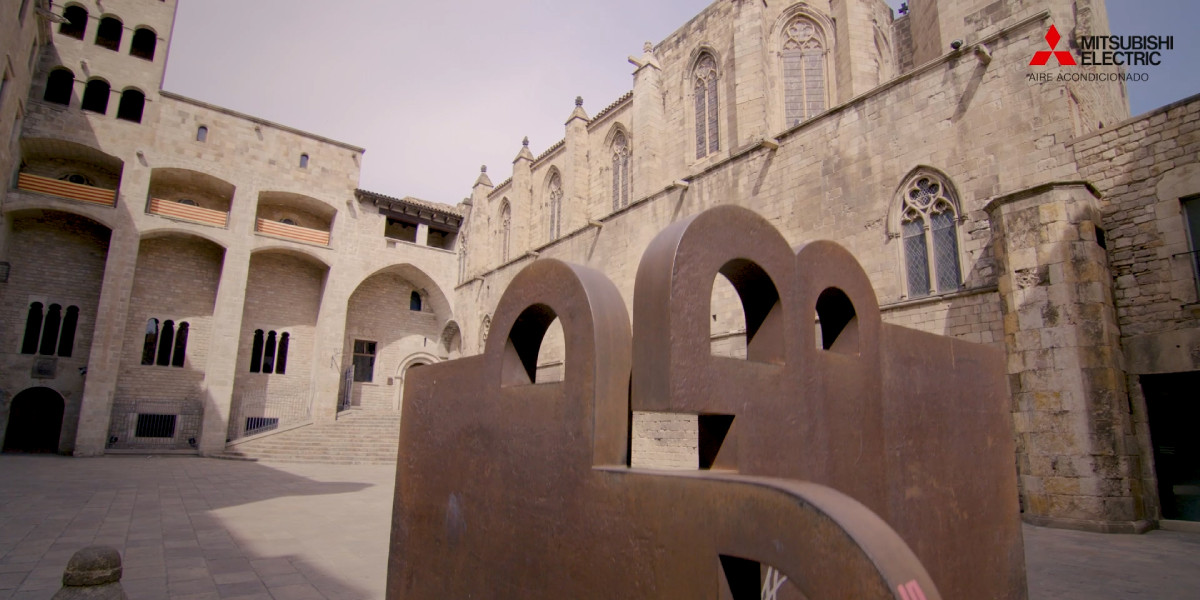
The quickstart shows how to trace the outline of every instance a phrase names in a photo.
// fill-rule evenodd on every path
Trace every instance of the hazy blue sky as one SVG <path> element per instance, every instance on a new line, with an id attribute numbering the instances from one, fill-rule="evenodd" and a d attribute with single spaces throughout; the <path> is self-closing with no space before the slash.
<path id="1" fill-rule="evenodd" d="M 583 96 L 588 114 L 594 114 L 633 86 L 628 55 L 640 55 L 643 41 L 660 41 L 712 2 L 708 0 L 607 0 L 598 3 L 569 0 L 456 0 L 440 1 L 348 0 L 180 0 L 164 89 L 367 148 L 359 186 L 380 193 L 454 203 L 468 195 L 482 163 L 496 184 L 508 177 L 522 137 L 528 135 L 535 155 L 561 138 L 576 95 Z M 1200 91 L 1200 46 L 1194 36 L 1200 19 L 1200 0 L 1109 0 L 1108 11 L 1114 33 L 1174 34 L 1176 47 L 1161 67 L 1150 67 L 1151 82 L 1130 84 L 1132 111 L 1137 114 Z"/>

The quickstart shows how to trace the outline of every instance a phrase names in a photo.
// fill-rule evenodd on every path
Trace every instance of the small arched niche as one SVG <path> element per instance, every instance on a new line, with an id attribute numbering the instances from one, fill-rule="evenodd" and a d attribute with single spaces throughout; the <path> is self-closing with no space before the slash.
<path id="1" fill-rule="evenodd" d="M 546 304 L 536 304 L 525 309 L 514 323 L 505 346 L 501 378 L 503 386 L 538 384 L 563 381 L 566 367 L 565 344 L 562 326 L 555 311 Z"/>

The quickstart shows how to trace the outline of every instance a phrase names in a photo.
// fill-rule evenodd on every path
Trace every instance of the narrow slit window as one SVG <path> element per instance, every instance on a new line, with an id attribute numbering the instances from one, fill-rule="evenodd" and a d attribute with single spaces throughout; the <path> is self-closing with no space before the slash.
<path id="1" fill-rule="evenodd" d="M 253 342 L 251 356 L 250 372 L 255 373 L 261 372 L 263 346 L 264 346 L 264 331 L 260 329 L 254 332 Z"/>
<path id="2" fill-rule="evenodd" d="M 719 150 L 719 119 L 718 76 L 716 62 L 711 53 L 705 52 L 697 60 L 693 69 L 693 90 L 695 106 L 696 144 L 696 159 L 702 158 Z"/>
<path id="3" fill-rule="evenodd" d="M 205 126 L 200 126 L 197 130 L 196 137 L 196 141 L 201 142 L 206 142 L 207 137 L 208 133 L 208 128 Z"/>
<path id="4" fill-rule="evenodd" d="M 176 367 L 184 367 L 186 349 L 190 326 L 187 322 L 181 322 L 176 333 L 174 344 L 171 366 Z"/>
<path id="5" fill-rule="evenodd" d="M 51 304 L 48 308 L 43 326 L 39 354 L 51 356 L 55 354 L 58 335 L 61 324 L 62 312 L 61 306 L 57 304 Z"/>
<path id="6" fill-rule="evenodd" d="M 30 305 L 27 317 L 21 352 L 23 354 L 36 354 L 44 318 L 43 312 L 44 308 L 43 304 L 39 302 L 35 302 Z"/>
<path id="7" fill-rule="evenodd" d="M 79 309 L 75 306 L 69 306 L 66 311 L 59 339 L 57 354 L 61 357 L 71 357 L 73 352 L 73 347 L 78 321 Z"/>
<path id="8" fill-rule="evenodd" d="M 274 373 L 274 368 L 277 340 L 275 331 L 269 331 L 267 335 L 263 356 L 262 373 Z"/>
<path id="9" fill-rule="evenodd" d="M 422 310 L 422 299 L 418 291 L 413 291 L 410 295 L 410 311 L 416 311 L 418 312 Z"/>
<path id="10" fill-rule="evenodd" d="M 308 167 L 309 161 L 309 155 L 305 153 L 300 155 L 299 167 L 303 169 Z"/>
<path id="11" fill-rule="evenodd" d="M 147 321 L 145 331 L 141 363 L 143 365 L 153 365 L 154 362 L 159 330 L 159 320 L 152 318 Z"/>
<path id="12" fill-rule="evenodd" d="M 169 319 L 163 322 L 159 338 L 156 364 L 159 366 L 169 366 L 175 333 L 175 323 Z"/>
<path id="13" fill-rule="evenodd" d="M 280 335 L 275 364 L 275 373 L 280 375 L 285 373 L 287 362 L 287 358 L 290 340 L 290 334 L 285 332 Z"/>

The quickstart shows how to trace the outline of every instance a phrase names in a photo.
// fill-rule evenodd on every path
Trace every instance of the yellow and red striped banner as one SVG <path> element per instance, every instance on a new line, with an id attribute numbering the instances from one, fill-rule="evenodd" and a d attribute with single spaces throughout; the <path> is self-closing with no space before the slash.
<path id="1" fill-rule="evenodd" d="M 116 191 L 44 177 L 22 172 L 18 177 L 18 189 L 46 194 L 111 207 L 115 206 Z"/>
<path id="2" fill-rule="evenodd" d="M 228 213 L 196 206 L 151 197 L 149 213 L 220 227 L 225 227 L 227 223 Z"/>
<path id="3" fill-rule="evenodd" d="M 266 234 L 311 243 L 328 246 L 330 239 L 329 232 L 322 231 L 304 227 L 282 223 L 275 221 L 259 218 L 257 220 L 256 231 Z"/>

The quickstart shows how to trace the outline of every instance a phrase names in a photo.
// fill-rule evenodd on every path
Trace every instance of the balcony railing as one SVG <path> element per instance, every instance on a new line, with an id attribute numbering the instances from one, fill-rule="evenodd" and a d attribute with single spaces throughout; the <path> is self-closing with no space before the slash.
<path id="1" fill-rule="evenodd" d="M 221 211 L 155 198 L 150 198 L 149 213 L 201 224 L 222 227 L 227 226 L 228 213 Z"/>
<path id="2" fill-rule="evenodd" d="M 18 177 L 18 189 L 46 194 L 109 207 L 115 206 L 116 192 L 112 190 L 58 180 L 22 172 Z"/>
<path id="3" fill-rule="evenodd" d="M 295 225 L 291 225 L 258 217 L 256 224 L 256 231 L 264 234 L 310 243 L 328 246 L 330 241 L 330 233 L 328 232 Z"/>

